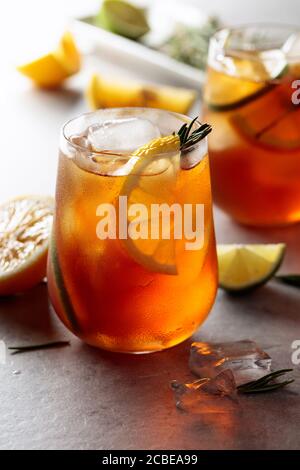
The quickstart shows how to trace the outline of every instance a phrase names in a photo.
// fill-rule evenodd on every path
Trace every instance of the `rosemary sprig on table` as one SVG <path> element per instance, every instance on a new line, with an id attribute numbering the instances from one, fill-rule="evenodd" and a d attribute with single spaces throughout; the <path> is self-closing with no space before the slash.
<path id="1" fill-rule="evenodd" d="M 69 341 L 56 341 L 54 342 L 23 346 L 14 346 L 8 347 L 8 349 L 14 351 L 10 354 L 13 355 L 30 351 L 47 349 L 58 348 L 67 346 L 71 345 Z"/>
<path id="2" fill-rule="evenodd" d="M 275 276 L 275 279 L 280 282 L 291 286 L 300 288 L 300 275 L 298 274 L 290 274 L 288 275 L 279 275 Z"/>
<path id="3" fill-rule="evenodd" d="M 185 122 L 178 132 L 178 135 L 180 139 L 180 148 L 182 151 L 187 150 L 199 142 L 203 139 L 212 131 L 212 127 L 208 124 L 202 124 L 196 129 L 192 133 L 191 131 L 195 122 L 198 120 L 198 116 L 192 120 L 189 125 Z"/>
<path id="4" fill-rule="evenodd" d="M 246 383 L 241 385 L 237 387 L 238 392 L 246 394 L 258 393 L 262 393 L 276 390 L 284 387 L 294 382 L 294 379 L 290 379 L 282 382 L 275 382 L 275 378 L 276 379 L 284 375 L 289 372 L 293 372 L 293 369 L 283 369 L 271 373 L 257 380 Z"/>

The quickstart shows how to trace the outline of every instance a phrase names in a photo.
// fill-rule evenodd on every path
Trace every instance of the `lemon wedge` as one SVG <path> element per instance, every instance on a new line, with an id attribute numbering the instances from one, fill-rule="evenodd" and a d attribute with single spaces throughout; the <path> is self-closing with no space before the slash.
<path id="1" fill-rule="evenodd" d="M 62 37 L 56 50 L 40 57 L 33 61 L 19 66 L 17 68 L 21 73 L 33 81 L 38 86 L 44 88 L 54 88 L 60 86 L 63 82 L 66 79 L 80 70 L 81 58 L 72 34 L 70 32 L 66 32 Z"/>
<path id="2" fill-rule="evenodd" d="M 11 200 L 0 206 L 0 295 L 9 295 L 24 291 L 40 282 L 46 276 L 46 267 L 49 236 L 52 224 L 54 204 L 52 198 L 46 197 L 30 196 L 26 196 Z"/>
<path id="3" fill-rule="evenodd" d="M 101 108 L 126 107 L 149 107 L 153 108 L 164 109 L 182 114 L 186 114 L 194 103 L 197 96 L 196 92 L 190 89 L 177 87 L 153 85 L 138 83 L 134 81 L 127 81 L 109 80 L 105 79 L 98 74 L 94 74 L 91 78 L 86 91 L 86 97 L 89 107 L 94 110 Z"/>
<path id="4" fill-rule="evenodd" d="M 217 249 L 219 269 L 219 281 L 220 287 L 230 292 L 239 292 L 251 289 L 265 283 L 272 278 L 279 268 L 283 260 L 285 251 L 285 244 L 256 244 L 238 245 L 234 244 L 226 245 L 218 245 Z"/>

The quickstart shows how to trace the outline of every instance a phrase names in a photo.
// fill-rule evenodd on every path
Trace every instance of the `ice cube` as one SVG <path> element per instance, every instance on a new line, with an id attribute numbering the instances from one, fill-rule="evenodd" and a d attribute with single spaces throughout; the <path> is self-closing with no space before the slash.
<path id="1" fill-rule="evenodd" d="M 125 119 L 111 120 L 101 124 L 97 124 L 90 126 L 88 133 L 88 138 L 94 151 L 130 152 L 151 141 L 152 140 L 161 136 L 159 129 L 150 120 L 142 118 L 127 118 Z"/>
<path id="2" fill-rule="evenodd" d="M 282 50 L 286 55 L 288 59 L 299 59 L 300 55 L 300 33 L 294 33 L 287 39 L 282 48 Z"/>
<path id="3" fill-rule="evenodd" d="M 197 145 L 191 150 L 186 151 L 182 151 L 180 161 L 180 165 L 181 169 L 188 170 L 193 168 L 198 165 L 203 158 L 204 158 L 208 151 L 208 146 L 206 138 Z"/>
<path id="4" fill-rule="evenodd" d="M 232 370 L 237 386 L 250 381 L 255 380 L 269 373 L 271 366 L 271 359 L 269 355 L 258 346 L 255 342 L 248 340 L 241 341 L 220 343 L 208 343 L 196 342 L 192 344 L 190 352 L 189 367 L 194 374 L 202 378 L 212 378 L 219 374 L 223 370 L 228 369 Z"/>
<path id="5" fill-rule="evenodd" d="M 82 149 L 92 150 L 88 139 L 86 135 L 82 134 L 83 135 L 77 135 L 71 136 L 70 141 L 74 144 Z"/>
<path id="6" fill-rule="evenodd" d="M 183 411 L 202 414 L 221 413 L 227 413 L 236 409 L 238 403 L 236 395 L 237 391 L 233 374 L 231 370 L 228 369 L 223 371 L 214 378 L 204 378 L 190 383 L 182 384 L 175 381 L 171 382 L 171 387 L 174 393 L 177 408 Z"/>

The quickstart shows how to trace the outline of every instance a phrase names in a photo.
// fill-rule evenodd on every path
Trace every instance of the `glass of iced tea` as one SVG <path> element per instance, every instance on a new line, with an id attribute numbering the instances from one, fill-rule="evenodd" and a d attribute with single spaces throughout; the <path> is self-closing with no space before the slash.
<path id="1" fill-rule="evenodd" d="M 285 225 L 300 221 L 300 95 L 299 91 L 300 65 L 300 35 L 296 28 L 281 26 L 262 25 L 221 30 L 211 39 L 207 80 L 204 92 L 204 117 L 215 129 L 209 140 L 213 194 L 216 203 L 236 220 L 247 225 L 266 226 Z"/>
<path id="2" fill-rule="evenodd" d="M 209 168 L 206 137 L 211 128 L 187 117 L 165 111 L 139 108 L 101 110 L 83 115 L 68 122 L 62 130 L 56 193 L 56 209 L 48 262 L 48 285 L 51 302 L 58 316 L 71 331 L 87 343 L 107 350 L 132 353 L 157 351 L 176 345 L 192 335 L 207 316 L 214 302 L 217 286 L 216 248 L 215 243 Z"/>

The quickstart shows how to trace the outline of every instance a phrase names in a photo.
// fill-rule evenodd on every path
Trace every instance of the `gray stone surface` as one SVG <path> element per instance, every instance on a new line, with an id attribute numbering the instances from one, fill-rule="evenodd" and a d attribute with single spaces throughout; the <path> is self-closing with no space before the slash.
<path id="1" fill-rule="evenodd" d="M 196 449 L 300 449 L 300 411 L 299 398 L 300 386 L 298 381 L 286 390 L 261 396 L 243 397 L 240 401 L 240 412 L 233 416 L 215 415 L 207 417 L 184 415 L 176 410 L 169 384 L 172 379 L 183 380 L 189 377 L 187 365 L 190 341 L 168 351 L 144 356 L 132 356 L 111 354 L 88 347 L 70 335 L 55 317 L 49 313 L 46 286 L 41 285 L 22 296 L 0 300 L 0 339 L 9 345 L 69 338 L 72 345 L 64 349 L 32 352 L 14 356 L 8 355 L 6 365 L 0 365 L 0 448 L 5 449 Z M 33 89 L 7 66 L 1 73 L 1 113 L 4 118 L 1 123 L 2 134 L 0 168 L 0 200 L 22 193 L 52 193 L 54 188 L 58 135 L 61 124 L 70 117 L 87 109 L 79 93 L 91 72 L 85 67 L 83 74 L 71 82 L 69 90 L 56 93 L 46 93 Z M 222 341 L 249 338 L 257 341 L 273 356 L 276 367 L 291 367 L 291 342 L 300 338 L 300 291 L 273 283 L 269 285 L 245 296 L 232 298 L 220 291 L 211 315 L 193 339 Z M 284 270 L 288 272 L 300 272 L 300 227 L 264 231 L 246 229 L 233 224 L 227 217 L 216 211 L 217 236 L 219 241 L 285 241 L 289 244 Z M 10 56 L 9 45 L 17 45 L 15 31 L 25 25 L 27 35 L 32 29 L 27 25 L 31 17 L 37 19 L 46 14 L 48 24 L 59 18 L 62 7 L 71 15 L 73 6 L 83 2 L 73 0 L 66 2 L 56 0 L 47 4 L 31 0 L 26 3 L 12 0 L 7 4 L 11 10 L 2 15 L 5 23 L 1 29 L 8 39 L 2 42 L 1 58 Z M 223 12 L 228 21 L 265 19 L 280 20 L 282 14 L 281 1 L 264 1 L 259 10 L 251 1 L 235 8 L 232 1 L 212 2 L 212 9 Z M 111 64 L 103 58 L 91 66 L 109 75 L 143 77 L 143 70 L 126 70 L 124 64 Z M 299 1 L 290 0 L 284 12 L 284 20 L 293 22 Z M 13 29 L 7 20 L 10 14 L 21 23 Z M 25 3 L 21 13 L 15 16 L 16 7 L 20 13 L 21 3 Z M 154 80 L 163 81 L 163 77 L 157 75 Z M 294 374 L 299 377 L 299 365 Z"/>
<path id="2" fill-rule="evenodd" d="M 136 449 L 267 449 L 300 448 L 299 422 L 300 418 L 299 391 L 299 380 L 286 390 L 259 396 L 249 396 L 240 398 L 239 413 L 232 415 L 193 416 L 180 413 L 175 407 L 169 384 L 172 379 L 183 380 L 190 378 L 187 366 L 190 340 L 179 346 L 164 352 L 141 356 L 112 354 L 91 348 L 70 335 L 55 317 L 48 310 L 46 285 L 41 285 L 22 296 L 0 300 L 0 337 L 9 345 L 69 338 L 72 346 L 63 349 L 31 352 L 7 357 L 7 365 L 0 365 L 0 447 L 12 449 Z M 273 283 L 247 295 L 233 298 L 220 291 L 210 317 L 193 338 L 205 341 L 220 341 L 250 338 L 262 345 L 274 359 L 276 367 L 291 367 L 291 342 L 300 338 L 300 291 Z M 247 230 L 234 225 L 225 217 L 218 213 L 217 226 L 219 237 L 229 241 L 237 239 L 236 230 L 245 241 Z M 300 227 L 287 230 L 289 241 L 294 231 L 295 241 L 299 238 Z M 248 240 L 261 240 L 262 236 L 251 229 Z M 295 260 L 291 248 L 287 260 Z M 279 240 L 287 238 L 283 230 Z M 299 367 L 295 367 L 295 375 L 299 376 Z"/>

